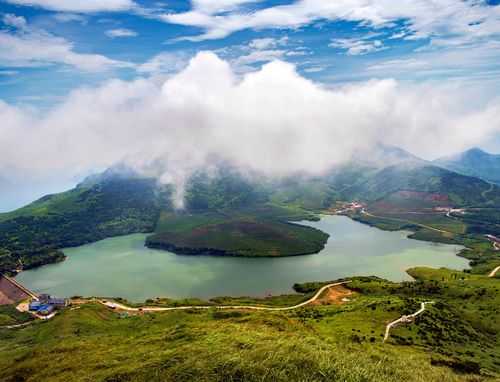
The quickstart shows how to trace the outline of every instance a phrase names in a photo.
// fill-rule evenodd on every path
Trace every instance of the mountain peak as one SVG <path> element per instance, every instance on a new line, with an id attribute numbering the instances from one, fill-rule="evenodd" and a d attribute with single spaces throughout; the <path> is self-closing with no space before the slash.
<path id="1" fill-rule="evenodd" d="M 452 156 L 437 159 L 434 163 L 449 170 L 457 172 L 465 175 L 474 176 L 490 182 L 500 184 L 500 155 L 491 154 L 477 147 L 474 147 L 463 152 Z"/>
<path id="2" fill-rule="evenodd" d="M 485 151 L 477 147 L 473 147 L 473 148 L 467 150 L 462 153 L 461 156 L 488 156 L 493 154 L 488 153 Z"/>

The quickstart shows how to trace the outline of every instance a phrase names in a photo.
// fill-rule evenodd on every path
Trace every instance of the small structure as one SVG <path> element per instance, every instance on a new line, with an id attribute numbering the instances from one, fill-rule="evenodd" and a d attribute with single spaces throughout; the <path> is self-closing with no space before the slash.
<path id="1" fill-rule="evenodd" d="M 39 301 L 31 301 L 29 305 L 29 311 L 33 312 L 37 312 L 43 304 Z"/>
<path id="2" fill-rule="evenodd" d="M 38 296 L 38 300 L 42 302 L 47 302 L 49 300 L 51 296 L 48 294 L 39 294 Z"/>
<path id="3" fill-rule="evenodd" d="M 41 294 L 37 297 L 39 297 L 39 301 L 45 304 L 47 304 L 60 308 L 60 307 L 64 307 L 68 305 L 68 300 L 63 298 L 59 298 L 52 296 L 48 294 Z"/>
<path id="4" fill-rule="evenodd" d="M 51 297 L 50 299 L 49 297 L 48 304 L 49 304 L 55 307 L 62 308 L 60 307 L 64 307 L 68 305 L 68 300 L 63 298 L 59 298 Z"/>
<path id="5" fill-rule="evenodd" d="M 56 308 L 52 305 L 48 304 L 43 304 L 39 307 L 38 312 L 39 314 L 45 316 L 47 316 L 51 314 L 55 309 Z"/>
<path id="6" fill-rule="evenodd" d="M 49 316 L 54 313 L 55 309 L 66 307 L 68 304 L 68 300 L 60 298 L 53 297 L 47 294 L 41 294 L 38 296 L 38 300 L 34 300 L 30 302 L 29 307 L 29 311 L 38 315 L 43 316 Z"/>

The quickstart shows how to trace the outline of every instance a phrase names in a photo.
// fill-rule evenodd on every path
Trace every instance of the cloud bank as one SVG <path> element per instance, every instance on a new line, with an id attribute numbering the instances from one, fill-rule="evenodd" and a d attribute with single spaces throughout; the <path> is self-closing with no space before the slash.
<path id="1" fill-rule="evenodd" d="M 246 8 L 256 1 L 244 0 L 205 1 L 193 0 L 191 10 L 180 13 L 168 13 L 159 16 L 164 22 L 202 28 L 204 33 L 186 38 L 194 41 L 223 38 L 235 32 L 247 29 L 282 28 L 296 28 L 323 20 L 335 21 L 342 20 L 362 23 L 378 29 L 404 20 L 405 26 L 397 38 L 417 39 L 422 38 L 448 37 L 447 43 L 460 44 L 490 37 L 500 34 L 500 6 L 491 6 L 484 0 L 466 0 L 462 1 L 450 0 L 400 0 L 396 2 L 388 0 L 297 0 L 289 4 L 270 6 L 255 10 Z"/>
<path id="2" fill-rule="evenodd" d="M 161 84 L 149 79 L 139 79 L 132 81 L 112 80 L 97 88 L 82 88 L 72 92 L 64 102 L 46 113 L 0 103 L 0 150 L 2 154 L 0 174 L 38 178 L 53 174 L 71 177 L 123 161 L 142 171 L 159 176 L 162 181 L 180 186 L 191 172 L 209 165 L 215 156 L 243 168 L 274 176 L 290 175 L 299 172 L 318 174 L 346 161 L 357 151 L 382 143 L 400 146 L 425 157 L 448 154 L 484 142 L 500 130 L 500 100 L 484 100 L 471 103 L 467 88 L 458 84 L 447 86 L 402 84 L 390 79 L 378 80 L 330 89 L 300 76 L 293 65 L 278 60 L 265 65 L 258 71 L 237 76 L 229 63 L 208 52 L 201 52 L 190 61 L 189 65 Z"/>
<path id="3" fill-rule="evenodd" d="M 77 12 L 85 13 L 96 12 L 109 12 L 130 10 L 136 6 L 135 2 L 131 0 L 5 0 L 8 2 L 14 4 L 28 6 L 36 6 L 38 7 L 56 11 Z"/>
<path id="4" fill-rule="evenodd" d="M 55 64 L 63 64 L 71 66 L 81 70 L 92 72 L 106 70 L 113 68 L 119 68 L 134 67 L 131 63 L 114 60 L 99 54 L 80 53 L 76 52 L 73 43 L 61 37 L 56 36 L 42 29 L 34 28 L 28 24 L 24 17 L 11 14 L 5 14 L 0 21 L 10 29 L 0 29 L 0 65 L 15 67 L 28 67 L 45 66 Z"/>

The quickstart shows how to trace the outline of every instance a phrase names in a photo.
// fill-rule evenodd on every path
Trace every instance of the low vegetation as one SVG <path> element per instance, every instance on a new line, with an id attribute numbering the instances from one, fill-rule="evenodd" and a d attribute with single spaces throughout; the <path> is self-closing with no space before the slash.
<path id="1" fill-rule="evenodd" d="M 287 312 L 223 311 L 218 310 L 125 314 L 91 303 L 67 309 L 48 322 L 38 322 L 20 329 L 0 329 L 0 380 L 6 381 L 171 381 L 324 381 L 487 381 L 500 377 L 499 314 L 500 304 L 499 281 L 479 275 L 441 269 L 416 268 L 409 271 L 416 282 L 393 283 L 374 277 L 356 277 L 347 287 L 352 290 L 348 300 L 322 300 L 321 304 Z M 386 324 L 402 315 L 414 312 L 424 300 L 436 301 L 415 323 L 394 329 L 387 343 L 383 344 L 382 339 Z M 297 291 L 312 293 L 325 283 L 296 284 Z M 281 299 L 260 301 L 264 304 L 289 305 L 293 298 L 285 296 Z M 259 301 L 221 298 L 217 302 L 255 303 Z M 307 296 L 299 293 L 295 299 L 302 299 Z"/>
<path id="2" fill-rule="evenodd" d="M 287 222 L 287 218 L 298 218 L 297 214 L 286 215 L 284 209 L 277 209 L 271 208 L 272 211 L 264 211 L 257 213 L 253 211 L 241 210 L 228 212 L 188 214 L 170 213 L 162 213 L 155 234 L 147 238 L 146 243 L 147 247 L 169 250 L 179 254 L 194 255 L 222 255 L 264 257 L 290 256 L 316 253 L 322 250 L 329 236 L 319 230 Z"/>
<path id="3" fill-rule="evenodd" d="M 187 179 L 183 196 L 182 212 L 172 206 L 172 188 L 159 184 L 156 179 L 143 178 L 122 166 L 88 178 L 77 187 L 64 193 L 47 196 L 25 207 L 7 214 L 0 214 L 0 272 L 10 273 L 65 259 L 60 249 L 96 241 L 108 237 L 140 232 L 155 232 L 146 243 L 151 247 L 167 249 L 180 254 L 201 254 L 247 256 L 284 256 L 315 253 L 321 250 L 327 238 L 326 234 L 310 228 L 295 225 L 288 222 L 306 219 L 317 219 L 317 214 L 329 209 L 339 201 L 356 199 L 369 205 L 370 211 L 385 213 L 377 218 L 354 216 L 358 220 L 386 229 L 407 229 L 415 232 L 412 238 L 450 243 L 460 242 L 486 233 L 495 234 L 498 230 L 498 212 L 492 208 L 500 204 L 500 188 L 483 180 L 458 174 L 429 164 L 401 150 L 381 147 L 382 159 L 387 153 L 391 160 L 385 165 L 354 162 L 318 176 L 298 175 L 283 179 L 274 179 L 255 174 L 242 175 L 239 170 L 227 164 L 220 163 L 215 170 L 197 172 Z M 433 208 L 438 206 L 465 207 L 471 210 L 469 214 L 452 218 L 433 213 Z"/>
<path id="4" fill-rule="evenodd" d="M 89 184 L 85 184 L 65 193 L 47 196 L 23 208 L 8 214 L 0 214 L 0 272 L 10 272 L 16 269 L 26 269 L 63 260 L 64 256 L 60 249 L 80 245 L 113 236 L 139 232 L 152 232 L 158 217 L 158 197 L 155 190 L 155 182 L 147 179 L 123 179 L 117 178 Z"/>

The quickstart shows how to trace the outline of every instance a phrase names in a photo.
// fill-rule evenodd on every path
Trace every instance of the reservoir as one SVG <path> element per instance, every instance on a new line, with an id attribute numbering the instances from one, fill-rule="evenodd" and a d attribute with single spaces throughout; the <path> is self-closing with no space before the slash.
<path id="1" fill-rule="evenodd" d="M 407 239 L 408 232 L 387 232 L 354 221 L 344 216 L 323 216 L 319 222 L 300 222 L 303 224 L 317 228 L 331 235 L 324 250 L 314 255 L 278 258 L 253 258 L 190 256 L 179 256 L 166 251 L 149 249 L 144 246 L 146 234 L 136 234 L 112 238 L 74 248 L 63 249 L 68 257 L 66 261 L 22 272 L 15 279 L 35 292 L 46 293 L 62 297 L 89 296 L 121 297 L 137 302 L 156 297 L 184 298 L 189 297 L 208 298 L 218 296 L 260 296 L 293 293 L 292 285 L 297 282 L 334 280 L 343 277 L 362 275 L 374 275 L 394 281 L 411 280 L 404 270 L 417 266 L 444 267 L 461 270 L 468 268 L 468 261 L 455 255 L 464 247 L 425 242 Z"/>

